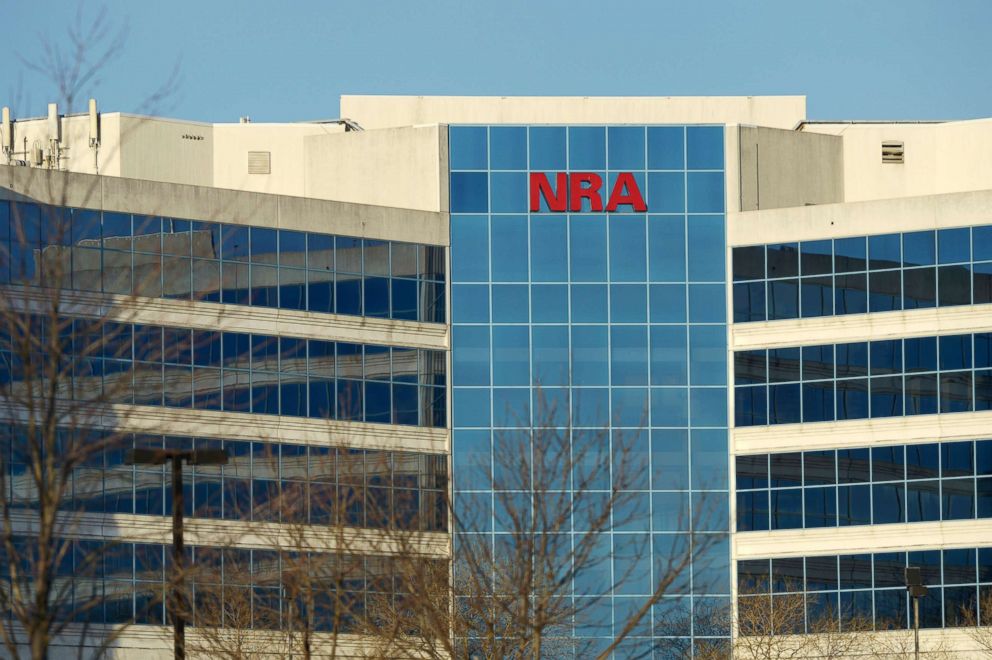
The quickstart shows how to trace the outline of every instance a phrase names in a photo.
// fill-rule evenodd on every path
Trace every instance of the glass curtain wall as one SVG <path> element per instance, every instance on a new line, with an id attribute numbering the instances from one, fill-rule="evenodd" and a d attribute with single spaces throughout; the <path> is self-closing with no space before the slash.
<path id="1" fill-rule="evenodd" d="M 727 424 L 727 359 L 723 126 L 454 126 L 449 129 L 450 158 L 453 471 L 457 509 L 498 546 L 510 526 L 495 491 L 509 451 L 536 457 L 545 427 L 571 431 L 573 447 L 581 438 L 597 444 L 589 461 L 610 464 L 605 478 L 585 486 L 607 495 L 617 474 L 617 448 L 645 470 L 626 480 L 631 510 L 615 515 L 605 535 L 605 562 L 597 566 L 598 580 L 573 586 L 575 594 L 601 589 L 607 595 L 586 618 L 575 622 L 574 634 L 605 646 L 651 593 L 675 547 L 684 547 L 689 529 L 713 536 L 623 649 L 665 655 L 665 647 L 692 648 L 694 638 L 729 636 L 729 623 L 715 622 L 709 613 L 730 603 Z M 614 213 L 593 212 L 594 202 L 586 196 L 576 212 L 530 211 L 530 174 L 543 172 L 553 187 L 561 172 L 593 173 L 601 179 L 603 209 L 619 174 L 631 173 L 648 207 L 644 214 L 623 203 Z M 554 487 L 575 491 L 578 476 Z M 581 533 L 579 522 L 562 532 Z"/>

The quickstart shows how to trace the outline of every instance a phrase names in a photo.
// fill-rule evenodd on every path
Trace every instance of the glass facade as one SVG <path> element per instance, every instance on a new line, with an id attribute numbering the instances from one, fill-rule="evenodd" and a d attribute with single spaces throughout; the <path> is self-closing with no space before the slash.
<path id="1" fill-rule="evenodd" d="M 767 454 L 739 455 L 736 460 L 737 531 L 807 528 L 985 518 L 992 517 L 992 440 L 981 440 Z"/>
<path id="2" fill-rule="evenodd" d="M 978 333 L 743 351 L 736 351 L 734 357 L 736 426 L 747 426 L 961 412 L 992 409 L 992 333 Z"/>
<path id="3" fill-rule="evenodd" d="M 65 318 L 53 329 L 50 320 L 36 316 L 32 321 L 39 338 L 56 331 L 64 338 L 66 357 L 72 359 L 72 373 L 64 378 L 60 398 L 80 400 L 97 399 L 102 391 L 112 392 L 118 403 L 395 424 L 443 427 L 446 423 L 445 404 L 445 355 L 443 351 L 378 345 L 369 345 L 257 334 L 214 331 Z M 32 370 L 25 370 L 20 358 L 0 335 L 0 381 L 18 388 L 18 380 L 34 377 Z"/>
<path id="4" fill-rule="evenodd" d="M 342 524 L 354 527 L 382 528 L 386 526 L 421 531 L 444 531 L 447 526 L 446 497 L 447 467 L 444 455 L 340 448 L 283 443 L 247 441 L 62 429 L 65 438 L 71 433 L 81 434 L 85 441 L 111 448 L 89 456 L 84 464 L 74 468 L 61 505 L 67 510 L 89 513 L 116 513 L 161 516 L 171 516 L 171 473 L 160 465 L 127 465 L 124 454 L 130 448 L 225 449 L 230 460 L 223 466 L 184 466 L 184 503 L 186 516 L 208 519 L 245 520 L 323 525 Z M 12 507 L 29 510 L 37 506 L 37 492 L 28 474 L 30 463 L 26 448 L 24 428 L 0 426 L 0 465 L 8 470 L 6 482 Z"/>
<path id="5" fill-rule="evenodd" d="M 46 440 L 60 450 L 51 470 L 67 480 L 58 505 L 67 513 L 168 516 L 172 509 L 171 474 L 167 466 L 125 464 L 128 448 L 225 449 L 228 464 L 184 466 L 185 513 L 193 519 L 324 525 L 446 533 L 448 472 L 445 454 L 335 447 L 350 440 L 330 433 L 289 439 L 274 416 L 366 422 L 401 443 L 411 427 L 447 426 L 447 354 L 440 350 L 126 322 L 134 317 L 103 302 L 84 310 L 64 303 L 47 315 L 43 292 L 53 289 L 296 310 L 343 315 L 436 323 L 446 322 L 445 248 L 441 247 L 240 225 L 0 201 L 0 285 L 27 285 L 33 311 L 8 315 L 0 329 L 0 391 L 9 408 L 7 420 L 50 393 L 59 429 L 39 440 L 20 426 L 0 425 L 0 462 L 6 499 L 23 512 L 39 507 L 36 467 L 52 455 Z M 333 611 L 336 598 L 361 612 L 368 598 L 391 598 L 402 590 L 388 557 L 306 552 L 298 544 L 294 550 L 188 547 L 198 624 L 202 593 L 212 594 L 214 615 L 242 596 L 250 618 L 212 623 L 257 628 L 286 627 L 284 615 L 292 602 L 286 570 L 291 564 L 317 582 L 318 601 L 308 612 L 317 630 L 329 630 L 337 617 L 342 630 L 354 631 L 356 620 Z M 55 617 L 70 617 L 71 605 L 86 604 L 87 622 L 166 624 L 162 596 L 169 574 L 167 546 L 96 538 L 70 541 L 70 551 L 58 568 L 71 600 Z M 107 410 L 130 416 L 129 405 L 177 408 L 196 423 L 199 410 L 252 415 L 223 420 L 272 430 L 264 441 L 162 435 L 164 420 L 146 408 L 134 416 L 157 426 L 142 434 L 84 429 L 85 424 L 115 424 Z M 32 539 L 17 539 L 19 555 L 32 553 Z M 5 296 L 17 306 L 22 289 L 10 287 Z M 12 578 L 0 556 L 2 579 Z M 204 423 L 203 437 L 219 432 Z M 91 402 L 102 415 L 93 422 Z M 175 302 L 180 316 L 189 305 Z M 62 533 L 75 535 L 72 523 Z"/>
<path id="6" fill-rule="evenodd" d="M 72 290 L 188 300 L 441 323 L 445 322 L 444 253 L 443 247 L 233 224 L 72 208 L 64 209 L 0 201 L 0 253 L 11 256 L 0 267 L 0 282 L 38 284 L 41 257 L 61 259 L 62 286 Z"/>
<path id="7" fill-rule="evenodd" d="M 503 452 L 509 445 L 525 457 L 538 456 L 544 427 L 570 431 L 574 448 L 581 438 L 599 438 L 594 461 L 605 461 L 616 475 L 617 446 L 623 444 L 647 470 L 628 485 L 632 514 L 615 514 L 604 540 L 605 561 L 594 584 L 573 584 L 574 594 L 606 593 L 606 598 L 589 621 L 575 621 L 575 636 L 606 642 L 622 629 L 632 611 L 651 594 L 673 549 L 685 543 L 690 523 L 713 540 L 672 592 L 681 597 L 664 599 L 629 641 L 626 650 L 656 647 L 660 637 L 692 638 L 729 636 L 729 622 L 713 624 L 707 613 L 730 602 L 727 424 L 727 357 L 723 127 L 715 126 L 454 126 L 449 129 L 450 159 L 453 468 L 456 506 L 477 521 L 473 531 L 489 536 L 498 547 L 509 526 L 493 486 L 499 486 Z M 597 173 L 605 185 L 604 202 L 620 172 L 631 172 L 648 206 L 645 214 L 622 204 L 615 213 L 592 212 L 593 200 L 581 197 L 578 212 L 548 213 L 546 199 L 538 211 L 529 211 L 529 174 L 544 173 L 552 183 L 559 172 Z M 594 484 L 572 475 L 553 487 L 567 492 L 581 481 L 584 489 L 608 494 L 612 486 L 609 471 Z M 705 504 L 716 511 L 703 526 L 693 514 Z M 632 566 L 631 548 L 648 548 Z M 578 519 L 564 533 L 581 534 Z M 635 577 L 612 589 L 633 569 Z M 671 626 L 673 612 L 683 624 Z"/>
<path id="8" fill-rule="evenodd" d="M 107 547 L 102 541 L 76 540 L 58 565 L 57 576 L 67 597 L 61 602 L 79 623 L 101 624 L 134 623 L 152 625 L 166 625 L 166 599 L 171 561 L 171 545 L 122 542 Z M 267 630 L 291 627 L 300 615 L 292 612 L 294 586 L 288 583 L 300 565 L 298 553 L 267 549 L 196 547 L 186 546 L 186 562 L 198 568 L 192 580 L 193 625 L 218 625 Z M 345 602 L 356 611 L 363 611 L 367 602 L 402 595 L 402 586 L 389 557 L 355 555 L 306 553 L 306 561 L 323 573 L 314 579 L 314 599 L 311 631 L 332 631 L 337 621 L 339 632 L 357 632 L 356 618 L 335 613 L 335 604 Z M 13 541 L 20 557 L 30 555 L 32 538 L 16 536 Z M 11 580 L 7 562 L 3 562 L 0 573 L 3 579 Z M 101 553 L 102 559 L 93 564 L 94 553 Z M 230 616 L 234 621 L 223 620 L 221 616 Z"/>
<path id="9" fill-rule="evenodd" d="M 735 323 L 988 303 L 992 303 L 992 225 L 937 230 L 739 247 L 733 248 L 733 319 Z"/>
<path id="10" fill-rule="evenodd" d="M 821 619 L 825 614 L 839 618 L 843 628 L 843 617 L 855 617 L 873 622 L 875 630 L 904 629 L 911 625 L 911 608 L 905 584 L 904 569 L 908 566 L 920 567 L 928 595 L 920 599 L 920 627 L 933 628 L 967 625 L 962 615 L 965 608 L 979 616 L 981 621 L 989 621 L 990 613 L 978 612 L 978 601 L 992 591 L 992 548 L 956 548 L 955 549 L 752 560 L 738 562 L 738 588 L 745 598 L 772 598 L 789 593 L 805 594 L 807 624 Z"/>

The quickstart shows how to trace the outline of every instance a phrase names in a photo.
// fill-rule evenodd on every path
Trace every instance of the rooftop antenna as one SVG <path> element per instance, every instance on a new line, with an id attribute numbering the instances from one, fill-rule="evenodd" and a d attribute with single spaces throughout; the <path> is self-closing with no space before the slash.
<path id="1" fill-rule="evenodd" d="M 47 131 L 47 136 L 50 141 L 60 141 L 60 124 L 57 103 L 49 103 L 48 106 Z"/>
<path id="2" fill-rule="evenodd" d="M 99 117 L 97 109 L 97 103 L 95 99 L 91 98 L 88 103 L 89 131 L 89 147 L 96 147 L 100 145 L 99 124 Z"/>
<path id="3" fill-rule="evenodd" d="M 0 151 L 6 156 L 9 162 L 13 149 L 14 142 L 13 137 L 13 127 L 10 115 L 10 107 L 4 106 L 0 112 Z"/>

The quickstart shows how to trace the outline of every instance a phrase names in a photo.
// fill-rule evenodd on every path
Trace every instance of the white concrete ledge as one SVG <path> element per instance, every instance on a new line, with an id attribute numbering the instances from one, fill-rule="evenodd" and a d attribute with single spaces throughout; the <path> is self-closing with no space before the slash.
<path id="1" fill-rule="evenodd" d="M 737 532 L 733 535 L 734 557 L 738 560 L 824 555 L 870 553 L 960 548 L 992 547 L 992 519 L 952 521 L 875 525 L 789 530 Z"/>
<path id="2" fill-rule="evenodd" d="M 449 347 L 447 324 L 406 321 L 335 314 L 320 314 L 302 311 L 191 301 L 81 292 L 60 291 L 61 308 L 65 314 L 123 322 L 164 325 L 206 330 L 222 330 L 351 342 L 444 350 Z M 36 307 L 42 312 L 50 311 L 44 307 L 48 293 L 36 287 L 0 287 L 0 304 L 29 309 Z"/>
<path id="3" fill-rule="evenodd" d="M 992 437 L 992 411 L 952 413 L 813 423 L 742 427 L 730 429 L 731 454 L 750 454 L 838 448 L 847 448 L 957 440 L 983 439 Z"/>
<path id="4" fill-rule="evenodd" d="M 992 331 L 992 304 L 974 305 L 811 318 L 734 324 L 730 326 L 731 350 L 744 350 L 851 342 Z"/>
<path id="5" fill-rule="evenodd" d="M 729 246 L 741 246 L 879 234 L 992 224 L 992 190 L 974 191 L 905 197 L 889 199 L 795 207 L 733 213 L 727 213 L 727 240 Z"/>
<path id="6" fill-rule="evenodd" d="M 185 521 L 185 541 L 187 545 L 208 547 L 283 548 L 291 551 L 308 550 L 319 552 L 344 552 L 363 555 L 388 555 L 407 552 L 430 557 L 447 557 L 450 553 L 449 535 L 445 532 L 412 532 L 318 525 L 207 519 L 187 517 Z M 126 514 L 66 513 L 60 515 L 58 534 L 68 538 L 99 539 L 109 542 L 160 543 L 170 545 L 172 541 L 172 517 Z M 31 535 L 37 528 L 37 517 L 31 514 L 13 511 L 10 524 L 15 533 Z"/>
<path id="7" fill-rule="evenodd" d="M 73 403 L 65 412 L 60 414 L 59 423 L 77 428 L 81 427 L 129 432 L 244 440 L 253 440 L 325 447 L 341 447 L 434 453 L 445 453 L 450 445 L 450 432 L 444 428 L 419 427 L 230 412 L 116 404 L 87 407 L 82 403 Z M 23 421 L 24 416 L 9 408 L 0 409 L 0 419 L 13 422 Z"/>

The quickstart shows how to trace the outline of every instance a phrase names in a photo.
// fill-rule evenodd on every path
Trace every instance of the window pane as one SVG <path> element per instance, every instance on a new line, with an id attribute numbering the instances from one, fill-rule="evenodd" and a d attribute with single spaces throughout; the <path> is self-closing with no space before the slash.
<path id="1" fill-rule="evenodd" d="M 869 311 L 876 312 L 902 309 L 902 271 L 893 271 L 869 272 Z"/>
<path id="2" fill-rule="evenodd" d="M 769 278 L 794 277 L 798 275 L 798 243 L 784 243 L 784 244 L 767 245 L 767 272 Z"/>
<path id="3" fill-rule="evenodd" d="M 935 337 L 925 337 L 921 338 L 908 338 L 904 340 L 906 372 L 933 371 L 937 370 L 937 341 Z"/>
<path id="4" fill-rule="evenodd" d="M 756 455 L 741 455 L 736 457 L 736 484 L 738 489 L 767 488 L 769 483 L 769 457 L 766 453 Z"/>
<path id="5" fill-rule="evenodd" d="M 752 351 L 735 351 L 734 360 L 735 384 L 755 384 L 766 383 L 768 379 L 767 356 L 766 351 L 762 350 L 756 350 Z"/>
<path id="6" fill-rule="evenodd" d="M 487 169 L 487 132 L 485 127 L 462 127 L 454 126 L 449 128 L 449 147 L 451 162 L 450 169 Z"/>
<path id="7" fill-rule="evenodd" d="M 834 297 L 832 277 L 825 277 L 805 277 L 801 279 L 801 315 L 805 318 L 832 315 Z"/>
<path id="8" fill-rule="evenodd" d="M 830 485 L 836 483 L 836 458 L 834 450 L 820 450 L 822 451 L 804 452 L 803 456 L 804 472 L 804 480 L 806 485 L 817 484 Z"/>
<path id="9" fill-rule="evenodd" d="M 733 290 L 734 323 L 743 322 L 762 321 L 766 319 L 765 281 L 746 283 L 734 283 Z"/>
<path id="10" fill-rule="evenodd" d="M 972 278 L 970 266 L 966 265 L 959 266 L 943 266 L 938 269 L 938 306 L 964 305 L 971 304 L 971 290 Z"/>
<path id="11" fill-rule="evenodd" d="M 905 377 L 905 409 L 907 415 L 924 414 L 930 414 L 938 412 L 937 389 L 937 374 L 920 375 L 909 376 Z"/>
<path id="12" fill-rule="evenodd" d="M 938 263 L 942 264 L 967 262 L 971 260 L 970 232 L 969 228 L 942 229 L 937 232 L 938 254 Z"/>
<path id="13" fill-rule="evenodd" d="M 935 232 L 931 231 L 922 231 L 903 234 L 903 265 L 907 267 L 910 266 L 920 266 L 931 265 L 935 263 Z"/>
<path id="14" fill-rule="evenodd" d="M 896 234 L 886 234 L 888 235 L 868 236 L 869 270 L 875 270 L 899 268 L 902 261 L 901 256 L 900 235 Z"/>
<path id="15" fill-rule="evenodd" d="M 863 313 L 868 311 L 868 296 L 866 290 L 866 273 L 855 273 L 857 274 L 838 275 L 835 279 L 834 295 L 836 308 L 836 314 L 848 314 Z"/>
<path id="16" fill-rule="evenodd" d="M 527 168 L 527 129 L 523 127 L 491 126 L 490 130 L 490 168 L 495 169 L 515 169 L 522 170 Z"/>
<path id="17" fill-rule="evenodd" d="M 832 272 L 833 261 L 832 250 L 832 241 L 829 239 L 816 241 L 805 241 L 800 244 L 801 270 L 801 274 L 805 276 L 807 275 L 828 274 Z"/>
<path id="18" fill-rule="evenodd" d="M 768 282 L 768 320 L 799 318 L 798 299 L 798 279 L 790 280 L 776 280 Z"/>
<path id="19" fill-rule="evenodd" d="M 903 272 L 904 283 L 903 308 L 908 309 L 925 308 L 934 307 L 936 303 L 936 273 L 934 268 L 918 268 L 908 269 Z"/>
<path id="20" fill-rule="evenodd" d="M 732 251 L 732 259 L 733 281 L 760 279 L 764 278 L 765 260 L 765 251 L 764 246 L 749 246 L 747 247 L 735 247 Z"/>
<path id="21" fill-rule="evenodd" d="M 836 272 L 862 271 L 866 269 L 866 239 L 863 237 L 852 238 L 834 239 L 835 269 Z"/>

